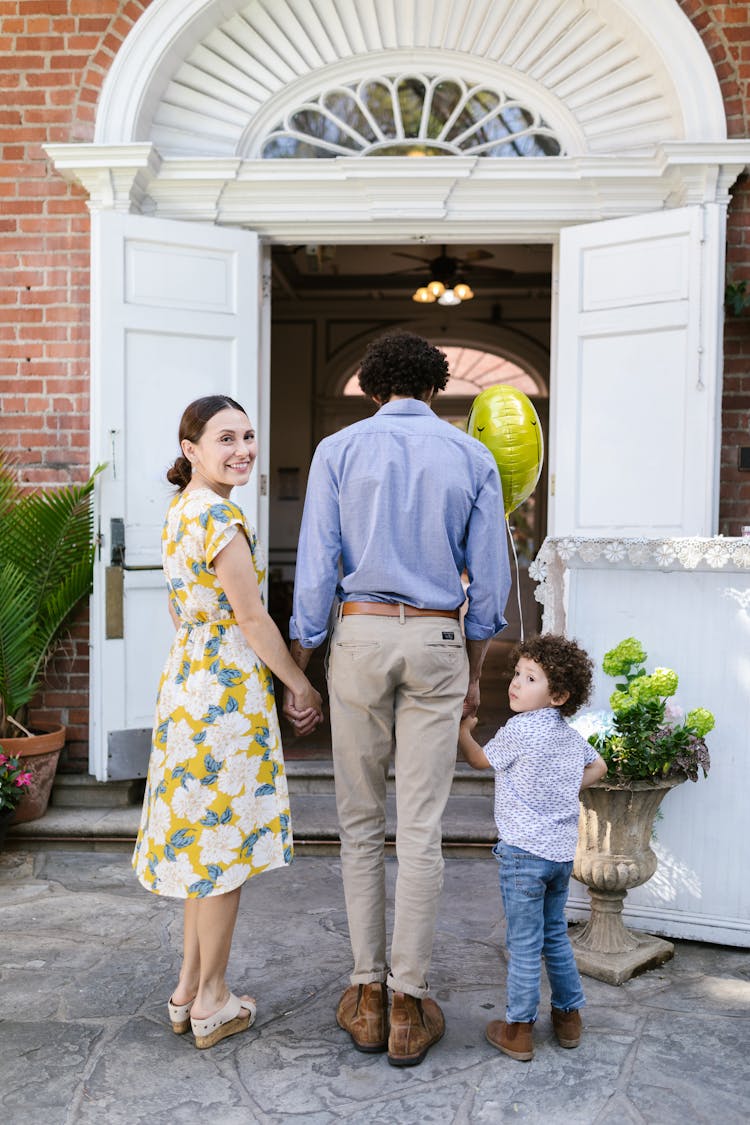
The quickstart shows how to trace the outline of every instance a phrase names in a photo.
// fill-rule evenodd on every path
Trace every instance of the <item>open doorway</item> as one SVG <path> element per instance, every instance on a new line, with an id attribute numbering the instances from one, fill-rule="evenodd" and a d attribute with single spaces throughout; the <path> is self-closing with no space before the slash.
<path id="1" fill-rule="evenodd" d="M 548 420 L 552 247 L 546 244 L 512 245 L 305 245 L 273 247 L 272 254 L 271 420 L 269 564 L 269 608 L 285 636 L 291 608 L 297 541 L 310 459 L 318 440 L 371 413 L 374 408 L 357 390 L 356 373 L 361 355 L 371 338 L 400 329 L 417 332 L 447 351 L 452 379 L 432 405 L 437 413 L 453 424 L 465 425 L 471 402 L 484 386 L 509 380 L 533 397 L 547 439 Z M 487 738 L 507 716 L 508 651 L 523 627 L 527 636 L 538 631 L 540 619 L 527 569 L 546 532 L 546 467 L 533 499 L 511 516 L 520 563 L 506 613 L 510 626 L 491 647 L 483 673 L 479 737 Z M 465 283 L 472 295 L 458 304 L 419 301 L 413 298 L 441 269 L 447 284 Z M 284 731 L 288 756 L 317 756 L 330 751 L 330 735 L 326 726 L 312 739 L 295 741 L 290 727 Z M 322 648 L 310 664 L 318 688 L 324 688 Z"/>

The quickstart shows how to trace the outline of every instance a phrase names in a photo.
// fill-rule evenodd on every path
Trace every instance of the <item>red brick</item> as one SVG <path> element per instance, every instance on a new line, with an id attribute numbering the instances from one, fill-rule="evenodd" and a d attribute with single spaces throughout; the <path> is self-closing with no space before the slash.
<path id="1" fill-rule="evenodd" d="M 36 51 L 47 52 L 52 52 L 59 51 L 61 47 L 61 41 L 59 36 L 47 35 L 28 35 L 16 37 L 15 48 L 16 52 L 27 51 L 32 52 Z"/>
<path id="2" fill-rule="evenodd" d="M 45 87 L 68 86 L 72 86 L 76 85 L 76 75 L 72 73 L 46 71 L 42 73 L 32 73 L 25 76 L 27 83 L 31 86 Z"/>
<path id="3" fill-rule="evenodd" d="M 106 31 L 110 24 L 110 20 L 109 16 L 98 16 L 81 16 L 78 21 L 79 30 L 83 33 L 102 33 Z"/>
<path id="4" fill-rule="evenodd" d="M 44 55 L 24 55 L 10 54 L 5 56 L 0 56 L 0 69 L 4 70 L 23 71 L 37 71 L 46 69 L 45 65 L 47 60 Z"/>
<path id="5" fill-rule="evenodd" d="M 23 0 L 23 11 L 26 16 L 37 14 L 43 16 L 54 16 L 58 15 L 63 16 L 67 15 L 69 6 L 68 0 Z"/>

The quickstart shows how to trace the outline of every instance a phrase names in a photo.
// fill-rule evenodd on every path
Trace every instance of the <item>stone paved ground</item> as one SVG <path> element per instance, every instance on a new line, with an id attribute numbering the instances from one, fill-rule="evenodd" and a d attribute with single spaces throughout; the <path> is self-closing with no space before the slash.
<path id="1" fill-rule="evenodd" d="M 578 1051 L 561 1051 L 552 1038 L 545 994 L 533 1063 L 517 1063 L 497 1053 L 483 1039 L 485 1022 L 503 1014 L 502 926 L 493 860 L 450 858 L 433 964 L 433 994 L 445 1009 L 448 1033 L 420 1067 L 401 1071 L 388 1066 L 385 1057 L 356 1054 L 332 1017 L 338 996 L 347 982 L 349 954 L 337 859 L 302 855 L 289 870 L 263 875 L 245 890 L 231 965 L 231 981 L 260 999 L 257 1027 L 206 1052 L 196 1052 L 189 1036 L 175 1037 L 167 1027 L 165 1003 L 174 980 L 180 944 L 179 908 L 140 889 L 124 853 L 58 850 L 52 844 L 42 852 L 6 852 L 0 858 L 0 1120 L 5 1125 L 113 1125 L 293 1123 L 320 1125 L 342 1121 L 365 1125 L 528 1122 L 549 1125 L 690 1125 L 704 1122 L 738 1125 L 750 1121 L 750 951 L 679 942 L 674 961 L 619 988 L 587 979 L 586 1037 Z"/>

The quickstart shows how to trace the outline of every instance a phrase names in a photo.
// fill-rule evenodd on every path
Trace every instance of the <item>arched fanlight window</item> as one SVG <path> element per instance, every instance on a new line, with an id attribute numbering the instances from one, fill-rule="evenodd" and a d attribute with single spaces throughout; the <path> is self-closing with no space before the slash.
<path id="1" fill-rule="evenodd" d="M 539 396 L 545 393 L 528 372 L 509 359 L 476 349 L 456 346 L 441 346 L 441 350 L 445 353 L 451 374 L 445 389 L 439 396 L 474 397 L 487 387 L 501 383 L 512 385 L 530 396 Z M 345 396 L 362 395 L 356 373 L 348 379 L 343 392 Z"/>
<path id="2" fill-rule="evenodd" d="M 416 74 L 376 77 L 330 88 L 288 112 L 273 128 L 260 146 L 263 158 L 331 158 L 339 156 L 423 156 L 467 155 L 510 158 L 555 156 L 563 153 L 558 139 L 539 113 L 499 90 L 485 84 L 473 85 L 459 78 Z"/>

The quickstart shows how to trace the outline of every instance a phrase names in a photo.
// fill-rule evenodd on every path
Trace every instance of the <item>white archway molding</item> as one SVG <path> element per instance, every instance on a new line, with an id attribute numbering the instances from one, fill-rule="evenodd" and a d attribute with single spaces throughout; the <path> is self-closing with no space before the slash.
<path id="1" fill-rule="evenodd" d="M 128 35 L 105 81 L 97 117 L 95 143 L 111 145 L 152 140 L 163 154 L 234 156 L 252 118 L 274 97 L 323 68 L 348 60 L 352 63 L 380 53 L 395 53 L 417 65 L 422 51 L 457 52 L 470 57 L 492 74 L 499 65 L 527 78 L 579 121 L 588 153 L 643 152 L 669 140 L 720 141 L 726 138 L 725 112 L 716 73 L 695 29 L 673 0 L 433 0 L 420 4 L 410 0 L 215 0 L 155 0 Z"/>
<path id="2" fill-rule="evenodd" d="M 550 355 L 539 343 L 514 331 L 509 327 L 475 323 L 466 324 L 460 331 L 444 332 L 435 329 L 428 318 L 419 318 L 408 321 L 399 320 L 390 326 L 384 323 L 374 324 L 353 337 L 328 357 L 322 374 L 321 389 L 325 400 L 339 399 L 343 394 L 344 386 L 358 366 L 369 343 L 379 337 L 392 332 L 412 332 L 429 340 L 437 347 L 448 346 L 467 347 L 492 353 L 515 362 L 529 374 L 537 384 L 541 395 L 545 397 L 549 394 Z"/>

